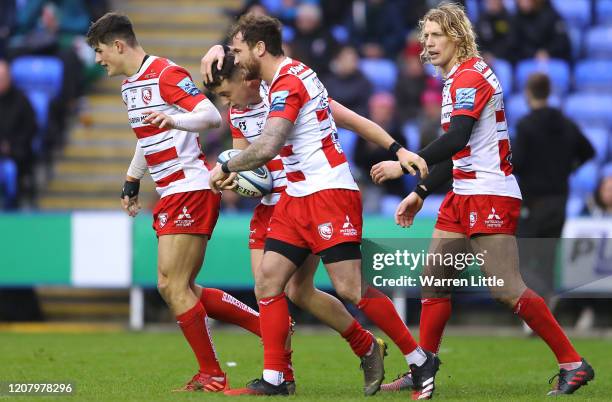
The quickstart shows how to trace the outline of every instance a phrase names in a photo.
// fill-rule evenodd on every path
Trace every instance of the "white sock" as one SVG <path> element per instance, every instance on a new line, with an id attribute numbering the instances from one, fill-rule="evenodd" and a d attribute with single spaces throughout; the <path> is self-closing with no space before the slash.
<path id="1" fill-rule="evenodd" d="M 274 370 L 264 369 L 263 372 L 263 379 L 267 382 L 273 385 L 277 386 L 281 384 L 283 382 L 284 378 L 283 372 Z"/>
<path id="2" fill-rule="evenodd" d="M 408 364 L 409 365 L 414 364 L 420 367 L 424 364 L 427 359 L 427 357 L 423 350 L 422 351 L 421 347 L 417 346 L 417 348 L 408 354 L 405 355 L 405 358 Z"/>
<path id="3" fill-rule="evenodd" d="M 574 370 L 581 366 L 582 362 L 580 360 L 579 362 L 574 362 L 558 364 L 560 369 L 570 370 Z"/>

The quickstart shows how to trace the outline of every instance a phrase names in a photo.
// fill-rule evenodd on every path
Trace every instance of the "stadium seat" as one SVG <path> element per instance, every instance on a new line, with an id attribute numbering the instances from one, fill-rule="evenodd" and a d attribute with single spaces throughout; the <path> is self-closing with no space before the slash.
<path id="1" fill-rule="evenodd" d="M 566 61 L 558 59 L 551 59 L 547 61 L 543 61 L 534 59 L 524 60 L 518 63 L 516 73 L 518 84 L 518 90 L 522 91 L 524 89 L 528 79 L 531 74 L 537 72 L 542 72 L 548 74 L 553 84 L 553 92 L 560 94 L 568 93 L 570 83 L 570 69 L 569 65 Z"/>
<path id="2" fill-rule="evenodd" d="M 612 92 L 612 60 L 583 60 L 576 64 L 574 76 L 576 90 L 581 91 L 603 91 Z"/>
<path id="3" fill-rule="evenodd" d="M 568 24 L 568 25 L 583 28 L 591 23 L 591 5 L 589 0 L 553 0 L 553 5 L 554 7 Z"/>
<path id="4" fill-rule="evenodd" d="M 582 125 L 602 125 L 608 127 L 612 126 L 612 114 L 610 108 L 612 104 L 612 95 L 605 95 L 589 93 L 577 93 L 568 96 L 565 102 L 564 109 L 565 113 L 571 118 Z"/>
<path id="5" fill-rule="evenodd" d="M 14 60 L 11 65 L 11 72 L 14 82 L 18 88 L 27 93 L 34 91 L 45 93 L 49 99 L 56 97 L 61 91 L 63 79 L 63 64 L 61 60 L 55 57 L 47 56 L 23 56 Z"/>
<path id="6" fill-rule="evenodd" d="M 608 149 L 610 141 L 609 138 L 610 134 L 609 130 L 604 127 L 594 126 L 587 126 L 582 128 L 583 133 L 588 139 L 591 143 L 596 153 L 596 157 L 595 157 L 598 162 L 604 162 L 608 155 Z"/>
<path id="7" fill-rule="evenodd" d="M 599 165 L 596 161 L 588 161 L 570 176 L 569 185 L 570 183 L 570 193 L 573 195 L 584 195 L 592 193 L 595 189 L 597 184 Z"/>
<path id="8" fill-rule="evenodd" d="M 508 124 L 511 128 L 515 127 L 519 120 L 524 116 L 529 113 L 529 108 L 525 96 L 521 93 L 517 93 L 519 94 L 512 95 L 505 104 L 506 117 L 508 122 Z M 511 130 L 511 134 L 513 134 L 514 130 Z"/>
<path id="9" fill-rule="evenodd" d="M 348 159 L 350 165 L 354 165 L 354 152 L 355 148 L 358 138 L 357 134 L 356 134 L 351 131 L 342 128 L 338 128 L 338 138 L 343 151 Z"/>
<path id="10" fill-rule="evenodd" d="M 587 31 L 585 43 L 586 51 L 586 56 L 590 58 L 612 58 L 612 26 L 596 26 Z"/>
<path id="11" fill-rule="evenodd" d="M 582 195 L 570 195 L 567 202 L 566 207 L 566 218 L 570 218 L 579 216 L 583 210 L 585 205 L 584 198 Z"/>
<path id="12" fill-rule="evenodd" d="M 612 24 L 612 0 L 597 0 L 595 3 L 596 7 L 596 11 L 597 21 L 599 24 Z"/>
<path id="13" fill-rule="evenodd" d="M 507 99 L 513 91 L 513 72 L 511 63 L 505 60 L 501 59 L 497 59 L 492 63 L 491 67 L 501 84 L 504 92 L 504 97 Z"/>
<path id="14" fill-rule="evenodd" d="M 408 122 L 403 126 L 402 131 L 403 135 L 406 141 L 407 148 L 414 152 L 420 149 L 421 146 L 420 141 L 420 135 L 418 127 L 416 123 Z"/>
<path id="15" fill-rule="evenodd" d="M 568 32 L 571 43 L 572 49 L 572 56 L 575 61 L 583 57 L 583 29 L 576 27 L 569 27 Z"/>
<path id="16" fill-rule="evenodd" d="M 393 61 L 386 59 L 362 59 L 360 62 L 360 69 L 372 84 L 376 92 L 388 91 L 393 91 L 397 78 L 397 66 Z"/>

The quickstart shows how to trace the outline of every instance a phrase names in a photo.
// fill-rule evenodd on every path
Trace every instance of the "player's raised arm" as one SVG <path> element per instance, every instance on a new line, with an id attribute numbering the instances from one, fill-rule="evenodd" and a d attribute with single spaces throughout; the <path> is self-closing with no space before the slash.
<path id="1" fill-rule="evenodd" d="M 225 56 L 226 50 L 222 45 L 215 45 L 210 48 L 206 55 L 202 57 L 200 65 L 200 70 L 204 83 L 207 84 L 214 80 L 213 73 L 213 65 L 216 63 L 218 71 L 222 69 Z"/>
<path id="2" fill-rule="evenodd" d="M 374 122 L 362 116 L 347 108 L 335 100 L 331 100 L 330 105 L 335 122 L 338 126 L 354 132 L 366 140 L 396 153 L 400 166 L 401 173 L 408 173 L 412 175 L 416 174 L 415 168 L 418 169 L 422 178 L 427 177 L 428 171 L 426 162 L 418 155 L 409 151 L 394 140 L 384 129 Z"/>

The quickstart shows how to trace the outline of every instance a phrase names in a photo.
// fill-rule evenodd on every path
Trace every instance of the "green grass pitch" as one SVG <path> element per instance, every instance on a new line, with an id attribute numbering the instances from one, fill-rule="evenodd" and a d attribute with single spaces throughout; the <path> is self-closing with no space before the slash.
<path id="1" fill-rule="evenodd" d="M 225 395 L 194 393 L 173 393 L 169 391 L 185 383 L 196 371 L 195 360 L 178 330 L 172 333 L 38 334 L 0 333 L 0 381 L 34 382 L 71 380 L 76 384 L 76 395 L 68 397 L 18 397 L 17 401 L 33 400 L 106 401 L 229 400 Z M 447 336 L 444 341 L 441 357 L 443 364 L 437 378 L 436 401 L 543 401 L 549 386 L 546 380 L 556 372 L 555 360 L 543 342 L 534 338 L 486 337 L 463 337 Z M 346 342 L 332 332 L 300 333 L 299 325 L 293 343 L 298 394 L 288 400 L 303 401 L 351 401 L 365 399 L 361 394 L 362 378 L 358 361 L 352 354 Z M 232 385 L 238 387 L 261 373 L 262 352 L 259 339 L 247 333 L 215 330 L 213 334 L 221 364 L 228 374 Z M 612 400 L 612 341 L 582 339 L 575 341 L 576 348 L 590 360 L 596 371 L 595 381 L 565 399 L 575 401 Z M 406 369 L 404 361 L 395 345 L 390 345 L 386 366 L 388 380 Z M 384 394 L 380 393 L 368 400 L 401 401 L 411 400 L 408 393 Z M 241 401 L 258 400 L 262 398 L 239 397 Z M 227 362 L 236 362 L 235 367 L 228 367 Z M 1 395 L 0 399 L 15 399 Z"/>

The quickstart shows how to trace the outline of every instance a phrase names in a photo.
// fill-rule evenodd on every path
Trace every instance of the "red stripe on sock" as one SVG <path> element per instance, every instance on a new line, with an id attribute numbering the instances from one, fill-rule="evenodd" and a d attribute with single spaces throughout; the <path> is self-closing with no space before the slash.
<path id="1" fill-rule="evenodd" d="M 422 348 L 434 353 L 438 353 L 441 341 L 446 324 L 450 317 L 451 313 L 451 304 L 449 298 L 427 298 L 421 300 L 421 312 L 419 328 L 420 332 L 419 339 L 419 343 Z"/>
<path id="2" fill-rule="evenodd" d="M 404 355 L 408 354 L 416 349 L 417 345 L 409 330 L 397 312 L 393 303 L 385 294 L 370 286 L 357 306 L 366 316 L 372 322 L 388 336 L 392 339 Z"/>
<path id="3" fill-rule="evenodd" d="M 199 364 L 200 372 L 214 376 L 223 376 L 223 373 L 219 365 L 206 323 L 206 312 L 199 300 L 191 309 L 184 313 L 177 316 L 176 318 L 181 329 L 184 335 L 191 347 Z"/>
<path id="4" fill-rule="evenodd" d="M 286 353 L 285 346 L 286 339 L 289 333 L 289 315 L 287 302 L 285 296 L 285 292 L 273 297 L 263 298 L 259 301 L 260 317 L 260 322 L 264 352 L 264 369 L 274 370 L 281 372 L 285 372 L 289 364 Z"/>
<path id="5" fill-rule="evenodd" d="M 545 303 L 544 299 L 530 289 L 526 289 L 515 306 L 513 311 L 518 315 L 526 322 L 529 327 L 545 341 L 556 356 L 559 364 L 575 362 L 579 362 L 581 358 L 556 320 Z"/>
<path id="6" fill-rule="evenodd" d="M 254 310 L 225 292 L 218 289 L 210 288 L 203 288 L 200 300 L 210 318 L 221 321 L 237 325 L 261 337 L 261 333 L 259 319 L 259 315 Z"/>
<path id="7" fill-rule="evenodd" d="M 359 357 L 364 356 L 369 350 L 372 345 L 373 339 L 372 334 L 361 326 L 358 321 L 354 320 L 351 324 L 341 335 L 344 339 L 348 341 L 351 348 L 355 354 Z"/>

